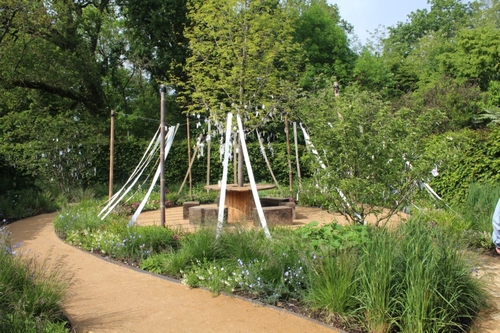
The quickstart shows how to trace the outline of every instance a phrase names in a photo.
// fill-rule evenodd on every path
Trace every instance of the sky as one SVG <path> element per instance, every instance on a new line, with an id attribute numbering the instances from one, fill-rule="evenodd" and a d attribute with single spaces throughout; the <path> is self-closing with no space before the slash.
<path id="1" fill-rule="evenodd" d="M 340 16 L 354 26 L 354 33 L 358 36 L 359 40 L 362 44 L 366 44 L 366 40 L 371 36 L 367 31 L 372 32 L 381 25 L 386 27 L 393 26 L 398 22 L 405 22 L 408 14 L 418 9 L 430 8 L 426 0 L 326 0 L 331 4 L 337 4 L 339 8 Z"/>

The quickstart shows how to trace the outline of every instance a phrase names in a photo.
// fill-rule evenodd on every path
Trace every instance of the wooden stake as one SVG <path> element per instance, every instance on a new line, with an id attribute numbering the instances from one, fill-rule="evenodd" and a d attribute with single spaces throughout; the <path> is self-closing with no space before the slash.
<path id="1" fill-rule="evenodd" d="M 208 125 L 208 130 L 206 138 L 207 146 L 207 170 L 206 185 L 210 185 L 210 166 L 211 160 L 210 162 L 211 156 L 211 123 L 209 120 Z M 208 188 L 207 191 L 208 192 L 209 192 Z"/>
<path id="2" fill-rule="evenodd" d="M 161 97 L 161 104 L 160 127 L 160 224 L 163 228 L 165 225 L 165 114 L 166 102 L 165 98 L 166 92 L 166 88 L 163 84 L 160 89 Z"/>
<path id="3" fill-rule="evenodd" d="M 265 161 L 269 171 L 272 177 L 274 182 L 280 193 L 280 195 L 283 195 L 281 187 L 280 187 L 272 169 L 263 145 L 262 140 L 258 131 L 256 131 L 257 136 L 260 147 Z"/>
<path id="4" fill-rule="evenodd" d="M 189 163 L 188 169 L 182 184 L 177 194 L 179 195 L 181 192 L 189 175 L 191 174 L 191 169 L 193 164 L 196 157 L 197 152 L 198 150 L 198 146 L 196 146 L 192 157 Z"/>
<path id="5" fill-rule="evenodd" d="M 290 155 L 291 155 L 290 149 L 289 132 L 288 116 L 286 113 L 285 118 L 285 129 L 287 148 L 287 157 L 289 173 L 289 197 L 293 197 L 293 184 L 292 167 Z"/>
<path id="6" fill-rule="evenodd" d="M 110 200 L 113 195 L 113 179 L 114 173 L 113 175 L 114 167 L 114 121 L 115 117 L 114 110 L 111 110 L 110 127 L 110 157 L 109 178 L 109 198 Z"/>
<path id="7" fill-rule="evenodd" d="M 238 148 L 238 142 L 237 138 L 238 134 L 236 133 L 234 133 L 233 142 L 233 184 L 237 184 L 238 182 L 237 172 L 238 168 L 237 160 L 238 158 L 238 152 L 237 154 Z"/>
<path id="8" fill-rule="evenodd" d="M 188 166 L 189 164 L 191 159 L 190 132 L 190 127 L 189 116 L 187 113 L 186 117 L 187 123 L 187 136 L 188 154 Z M 190 198 L 192 201 L 192 176 L 191 171 L 188 167 L 189 182 L 190 188 Z"/>

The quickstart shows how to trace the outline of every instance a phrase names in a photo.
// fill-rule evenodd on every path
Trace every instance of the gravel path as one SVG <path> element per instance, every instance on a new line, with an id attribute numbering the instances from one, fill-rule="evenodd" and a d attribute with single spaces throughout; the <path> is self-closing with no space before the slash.
<path id="1" fill-rule="evenodd" d="M 7 227 L 12 233 L 12 243 L 22 242 L 21 250 L 25 251 L 30 250 L 40 255 L 41 259 L 48 257 L 52 260 L 63 261 L 67 270 L 74 278 L 63 306 L 65 313 L 71 321 L 78 333 L 125 332 L 250 332 L 284 332 L 288 333 L 301 332 L 343 332 L 299 316 L 294 315 L 278 309 L 263 306 L 239 299 L 222 295 L 215 297 L 209 292 L 199 289 L 190 289 L 174 281 L 110 262 L 66 244 L 55 235 L 53 227 L 54 214 L 46 214 L 15 222 Z"/>

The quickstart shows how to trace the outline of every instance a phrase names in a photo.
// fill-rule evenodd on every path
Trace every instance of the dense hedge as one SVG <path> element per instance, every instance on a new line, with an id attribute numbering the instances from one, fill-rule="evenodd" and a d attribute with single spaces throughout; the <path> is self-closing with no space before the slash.
<path id="1" fill-rule="evenodd" d="M 424 157 L 435 162 L 439 175 L 431 179 L 431 185 L 438 194 L 444 198 L 458 203 L 462 202 L 466 199 L 469 185 L 473 183 L 494 183 L 500 181 L 500 128 L 498 126 L 490 130 L 477 131 L 467 130 L 463 130 L 459 132 L 452 132 L 431 138 L 426 146 Z"/>
<path id="2" fill-rule="evenodd" d="M 126 181 L 143 154 L 147 146 L 146 142 L 125 141 L 115 145 L 114 176 L 115 183 L 122 183 Z M 166 183 L 181 183 L 185 176 L 188 168 L 187 139 L 174 142 L 167 158 L 165 170 Z M 288 166 L 286 150 L 286 143 L 271 143 L 273 154 L 266 146 L 266 152 L 275 176 L 281 184 L 288 182 Z M 247 143 L 247 145 L 255 178 L 257 182 L 273 182 L 272 177 L 269 172 L 257 142 Z M 96 177 L 92 178 L 92 183 L 106 183 L 108 179 L 109 157 L 107 150 L 101 149 L 101 156 L 97 158 L 95 164 L 98 171 Z M 213 183 L 222 178 L 222 164 L 220 159 L 219 144 L 213 142 L 211 148 L 210 178 Z M 207 150 L 205 146 L 204 155 L 196 158 L 192 168 L 193 182 L 205 182 L 207 167 Z M 309 176 L 311 172 L 306 162 L 300 165 L 303 178 Z M 291 157 L 293 173 L 296 174 L 296 166 L 293 144 Z M 228 181 L 232 182 L 233 165 L 230 161 L 229 168 Z M 304 146 L 299 146 L 299 157 L 304 154 Z M 154 165 L 148 169 L 145 174 L 153 172 Z M 246 181 L 249 180 L 245 172 Z M 191 153 L 195 152 L 193 147 Z"/>

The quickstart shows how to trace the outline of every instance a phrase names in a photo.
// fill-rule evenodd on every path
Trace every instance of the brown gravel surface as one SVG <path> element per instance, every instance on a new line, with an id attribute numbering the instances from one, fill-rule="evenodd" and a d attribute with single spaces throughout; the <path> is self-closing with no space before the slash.
<path id="1" fill-rule="evenodd" d="M 479 274 L 485 275 L 484 277 L 488 283 L 488 288 L 491 294 L 493 307 L 489 313 L 482 314 L 482 318 L 478 321 L 476 326 L 470 331 L 473 333 L 500 333 L 500 260 L 500 256 L 495 255 L 493 256 L 481 256 L 481 267 L 479 267 Z"/>
<path id="2" fill-rule="evenodd" d="M 63 306 L 65 313 L 73 324 L 76 331 L 85 333 L 98 332 L 242 332 L 343 332 L 335 329 L 279 309 L 264 306 L 236 298 L 221 295 L 214 297 L 210 292 L 199 289 L 189 289 L 181 284 L 147 273 L 138 271 L 125 266 L 110 262 L 66 244 L 55 235 L 53 227 L 54 214 L 46 214 L 15 222 L 8 226 L 14 243 L 22 242 L 21 250 L 34 252 L 40 255 L 41 259 L 48 257 L 52 260 L 63 261 L 67 270 L 74 278 Z"/>

